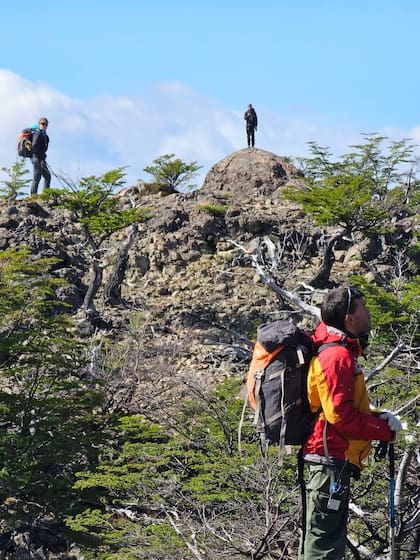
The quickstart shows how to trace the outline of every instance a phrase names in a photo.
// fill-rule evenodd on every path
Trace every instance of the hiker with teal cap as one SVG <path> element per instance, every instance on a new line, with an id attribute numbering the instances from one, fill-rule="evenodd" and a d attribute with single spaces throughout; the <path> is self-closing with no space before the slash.
<path id="1" fill-rule="evenodd" d="M 49 138 L 46 131 L 49 123 L 47 118 L 41 117 L 36 125 L 30 126 L 33 130 L 32 135 L 32 151 L 31 160 L 33 167 L 33 178 L 31 188 L 31 195 L 36 195 L 41 177 L 44 177 L 44 188 L 49 188 L 51 180 L 51 175 L 46 162 L 46 153 L 48 149 L 49 142 Z"/>

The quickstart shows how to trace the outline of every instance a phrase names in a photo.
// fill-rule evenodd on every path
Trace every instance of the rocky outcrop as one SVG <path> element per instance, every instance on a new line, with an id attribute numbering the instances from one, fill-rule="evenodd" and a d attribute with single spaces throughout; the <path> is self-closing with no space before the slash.
<path id="1" fill-rule="evenodd" d="M 163 197 L 138 188 L 126 188 L 118 194 L 121 207 L 141 206 L 150 208 L 152 218 L 139 225 L 139 231 L 130 249 L 127 268 L 121 294 L 125 308 L 106 305 L 99 291 L 96 304 L 107 328 L 104 336 L 124 338 L 126 327 L 139 310 L 153 326 L 154 335 L 145 337 L 148 355 L 159 354 L 161 346 L 181 348 L 180 355 L 165 356 L 161 372 L 169 371 L 172 381 L 178 375 L 192 373 L 195 379 L 205 386 L 212 386 L 216 381 L 241 369 L 244 357 L 249 351 L 244 340 L 252 337 L 256 324 L 269 319 L 287 317 L 292 310 L 257 278 L 245 252 L 262 251 L 261 241 L 265 239 L 265 251 L 271 242 L 276 245 L 279 259 L 277 280 L 284 288 L 294 290 L 299 283 L 307 283 L 320 267 L 324 242 L 338 232 L 334 229 L 316 227 L 297 205 L 286 200 L 282 195 L 283 185 L 300 180 L 299 172 L 286 160 L 264 150 L 244 149 L 227 156 L 210 170 L 201 189 L 191 193 L 177 193 Z M 70 306 L 84 336 L 91 336 L 83 321 L 82 303 L 88 287 L 90 264 L 78 225 L 71 214 L 46 203 L 30 200 L 20 200 L 0 206 L 0 249 L 26 244 L 39 256 L 57 258 L 52 273 L 67 280 L 68 286 L 60 289 L 58 296 Z M 347 281 L 350 275 L 359 274 L 377 281 L 392 274 L 393 261 L 388 247 L 395 241 L 390 234 L 378 234 L 368 239 L 341 240 L 335 247 L 335 258 L 330 284 Z M 118 256 L 118 249 L 128 235 L 129 229 L 113 234 L 103 254 L 104 285 Z M 395 228 L 400 243 L 414 234 L 413 222 L 406 216 Z M 137 404 L 146 404 L 141 394 L 134 391 Z M 209 353 L 213 366 L 220 359 L 224 367 L 209 367 Z M 240 340 L 234 351 L 227 350 L 235 340 Z M 317 304 L 317 293 L 312 296 Z"/>
<path id="2" fill-rule="evenodd" d="M 208 173 L 203 184 L 202 190 L 209 192 L 222 192 L 240 196 L 246 193 L 258 196 L 266 196 L 273 193 L 292 179 L 303 175 L 290 162 L 270 152 L 254 148 L 247 148 L 229 155 L 212 167 Z"/>

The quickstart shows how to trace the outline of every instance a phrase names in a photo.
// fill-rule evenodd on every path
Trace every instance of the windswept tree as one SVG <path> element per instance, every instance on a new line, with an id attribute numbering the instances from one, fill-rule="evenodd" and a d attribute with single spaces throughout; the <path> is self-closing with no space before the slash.
<path id="1" fill-rule="evenodd" d="M 102 284 L 103 276 L 103 266 L 102 261 L 105 249 L 105 243 L 114 232 L 132 226 L 128 238 L 130 242 L 124 246 L 127 252 L 137 232 L 137 224 L 151 217 L 148 208 L 141 208 L 121 209 L 118 197 L 114 196 L 115 189 L 120 189 L 125 182 L 125 175 L 123 167 L 108 172 L 99 177 L 93 176 L 82 178 L 77 185 L 67 181 L 65 187 L 54 191 L 50 189 L 44 190 L 41 196 L 47 198 L 55 197 L 58 206 L 70 210 L 81 225 L 86 244 L 90 252 L 92 275 L 84 300 L 84 311 L 91 322 L 95 324 L 99 316 L 94 303 L 95 296 Z M 119 269 L 112 277 L 114 282 L 107 292 L 109 301 L 113 303 L 114 299 L 118 299 L 120 285 L 124 277 L 125 268 Z M 125 267 L 126 261 L 124 253 L 117 265 Z"/>
<path id="2" fill-rule="evenodd" d="M 0 253 L 0 310 L 2 319 L 0 327 L 0 498 L 3 522 L 14 524 L 23 518 L 28 519 L 49 515 L 55 520 L 69 505 L 74 473 L 81 465 L 96 461 L 98 446 L 105 435 L 100 412 L 105 396 L 98 381 L 93 379 L 87 366 L 88 351 L 77 340 L 71 318 L 64 312 L 57 313 L 57 308 L 63 309 L 62 303 L 57 301 L 55 295 L 57 289 L 64 281 L 53 277 L 55 259 L 37 258 L 25 247 L 5 250 Z M 15 514 L 8 517 L 6 504 L 10 504 Z"/>
<path id="3" fill-rule="evenodd" d="M 10 167 L 2 167 L 1 170 L 9 177 L 0 181 L 0 193 L 3 198 L 8 201 L 13 201 L 19 196 L 23 194 L 25 188 L 27 188 L 31 179 L 24 177 L 30 172 L 25 168 L 25 164 L 24 160 L 18 160 Z"/>
<path id="4" fill-rule="evenodd" d="M 154 183 L 158 185 L 163 192 L 170 194 L 178 191 L 183 187 L 191 189 L 196 186 L 188 183 L 199 174 L 198 173 L 202 166 L 199 166 L 196 161 L 187 163 L 175 157 L 175 154 L 165 154 L 152 161 L 153 165 L 146 167 L 142 170 L 153 176 Z"/>
<path id="5" fill-rule="evenodd" d="M 75 488 L 81 495 L 80 506 L 67 521 L 69 527 L 94 546 L 97 538 L 109 558 L 170 558 L 174 560 L 227 558 L 231 559 L 250 558 L 261 560 L 270 557 L 270 551 L 283 552 L 283 558 L 291 558 L 286 553 L 297 548 L 299 511 L 297 493 L 290 490 L 294 480 L 294 459 L 287 456 L 284 469 L 280 472 L 275 451 L 269 461 L 263 460 L 255 444 L 244 442 L 243 454 L 236 451 L 237 424 L 242 404 L 237 398 L 241 381 L 229 380 L 211 395 L 186 380 L 186 388 L 194 398 L 182 400 L 179 412 L 167 417 L 167 426 L 156 424 L 139 415 L 121 417 L 120 437 L 115 439 L 117 446 L 104 455 L 104 460 L 95 471 L 79 473 Z M 249 425 L 245 431 L 250 440 Z"/>
<path id="6" fill-rule="evenodd" d="M 381 227 L 396 205 L 396 193 L 406 192 L 407 173 L 404 165 L 413 165 L 414 160 L 413 152 L 414 148 L 408 140 L 390 142 L 385 149 L 383 143 L 387 138 L 373 134 L 365 134 L 365 143 L 353 146 L 354 150 L 333 162 L 330 149 L 321 147 L 315 142 L 309 142 L 312 157 L 301 160 L 305 177 L 302 183 L 284 189 L 284 196 L 301 204 L 306 211 L 313 216 L 317 225 L 336 226 L 340 229 L 325 245 L 323 263 L 316 276 L 312 279 L 311 284 L 316 287 L 324 287 L 328 281 L 334 261 L 334 246 L 342 237 L 353 238 L 355 233 L 360 232 L 365 235 L 370 235 Z M 411 173 L 411 191 L 419 188 Z"/>

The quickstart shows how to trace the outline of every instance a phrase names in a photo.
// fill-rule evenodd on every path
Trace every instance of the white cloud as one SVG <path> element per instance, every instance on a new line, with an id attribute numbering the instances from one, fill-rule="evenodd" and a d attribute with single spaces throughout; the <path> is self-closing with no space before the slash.
<path id="1" fill-rule="evenodd" d="M 415 127 L 410 131 L 409 130 L 407 137 L 413 140 L 413 141 L 416 145 L 420 145 L 420 125 Z"/>
<path id="2" fill-rule="evenodd" d="M 21 129 L 37 121 L 40 116 L 47 116 L 50 122 L 49 133 L 51 142 L 48 157 L 49 164 L 56 173 L 77 180 L 80 176 L 99 175 L 113 168 L 127 166 L 127 184 L 134 184 L 138 178 L 149 179 L 142 169 L 162 154 L 173 153 L 185 161 L 196 161 L 204 167 L 195 182 L 200 185 L 211 166 L 229 154 L 246 146 L 245 122 L 242 117 L 246 107 L 232 110 L 223 107 L 215 99 L 204 96 L 177 82 L 156 83 L 139 94 L 114 97 L 105 95 L 84 99 L 73 98 L 44 83 L 30 82 L 8 70 L 0 70 L 0 167 L 12 165 L 16 159 L 15 140 Z M 327 116 L 305 110 L 281 114 L 256 106 L 260 125 L 256 134 L 256 146 L 280 155 L 295 157 L 307 155 L 307 141 L 314 140 L 338 154 L 346 152 L 351 144 L 360 141 L 360 131 L 349 125 L 329 120 Z M 398 139 L 409 136 L 420 142 L 420 127 L 415 127 L 409 135 L 401 131 Z"/>

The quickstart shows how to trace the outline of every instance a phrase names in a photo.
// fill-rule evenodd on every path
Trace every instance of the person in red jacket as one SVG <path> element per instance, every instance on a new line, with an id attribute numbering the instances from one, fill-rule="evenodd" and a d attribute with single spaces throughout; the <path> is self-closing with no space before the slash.
<path id="1" fill-rule="evenodd" d="M 388 412 L 382 413 L 372 411 L 370 407 L 364 377 L 358 361 L 366 346 L 371 325 L 369 311 L 366 306 L 362 292 L 350 287 L 340 287 L 329 292 L 321 305 L 321 322 L 312 337 L 316 348 L 323 347 L 321 352 L 310 363 L 308 375 L 308 397 L 312 411 L 320 411 L 312 433 L 304 447 L 304 458 L 309 472 L 306 487 L 306 525 L 303 529 L 299 555 L 299 560 L 342 560 L 345 555 L 351 477 L 358 479 L 363 468 L 363 461 L 369 453 L 372 440 L 393 441 L 402 427 L 398 418 Z"/>

